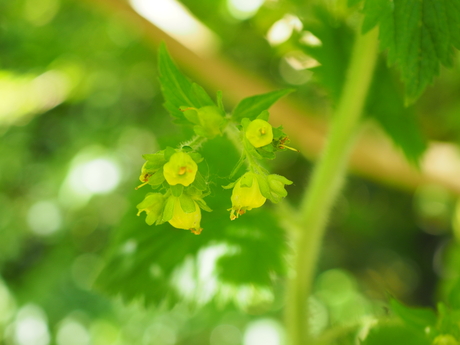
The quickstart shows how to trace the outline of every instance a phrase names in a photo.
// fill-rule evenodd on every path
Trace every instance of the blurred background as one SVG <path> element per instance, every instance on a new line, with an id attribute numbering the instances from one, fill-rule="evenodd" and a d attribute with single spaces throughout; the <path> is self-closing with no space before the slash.
<path id="1" fill-rule="evenodd" d="M 310 158 L 317 156 L 324 129 L 340 90 L 335 80 L 342 78 L 357 21 L 357 9 L 346 7 L 346 1 L 263 0 L 132 0 L 131 4 L 120 0 L 0 0 L 0 345 L 107 345 L 142 344 L 285 345 L 285 334 L 282 322 L 285 280 L 289 273 L 289 236 L 282 227 L 289 228 L 289 218 L 284 212 L 297 204 L 307 184 L 312 165 Z M 420 170 L 405 166 L 401 153 L 378 128 L 375 119 L 369 125 L 375 157 L 388 156 L 383 171 L 364 155 L 353 157 L 352 174 L 331 216 L 311 303 L 313 329 L 317 334 L 333 326 L 364 322 L 384 313 L 388 296 L 393 296 L 410 305 L 430 306 L 451 295 L 460 273 L 460 216 L 459 191 L 460 87 L 459 52 L 453 69 L 445 70 L 413 108 L 412 122 L 421 130 L 413 149 L 421 154 L 427 144 L 429 149 Z M 243 97 L 282 88 L 296 89 L 285 105 L 297 111 L 304 126 L 291 137 L 302 153 L 281 152 L 270 168 L 293 181 L 286 203 L 280 209 L 267 204 L 232 223 L 228 222 L 229 192 L 220 188 L 239 156 L 223 137 L 202 148 L 207 164 L 201 167 L 210 181 L 212 193 L 207 200 L 214 212 L 203 216 L 203 235 L 197 236 L 165 225 L 150 228 L 135 212 L 146 191 L 136 190 L 143 155 L 188 139 L 192 129 L 175 126 L 164 108 L 156 69 L 156 47 L 164 40 L 181 69 L 213 95 L 220 87 L 228 112 Z M 273 112 L 277 123 L 290 122 L 292 114 Z M 384 169 L 403 164 L 402 173 L 389 176 Z"/>

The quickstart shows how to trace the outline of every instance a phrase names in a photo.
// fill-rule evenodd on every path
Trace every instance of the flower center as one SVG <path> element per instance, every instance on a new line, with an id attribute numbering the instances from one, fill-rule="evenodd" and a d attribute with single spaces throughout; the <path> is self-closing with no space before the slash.
<path id="1" fill-rule="evenodd" d="M 186 172 L 187 168 L 185 166 L 181 166 L 183 167 L 180 167 L 178 174 L 180 175 L 184 175 Z"/>

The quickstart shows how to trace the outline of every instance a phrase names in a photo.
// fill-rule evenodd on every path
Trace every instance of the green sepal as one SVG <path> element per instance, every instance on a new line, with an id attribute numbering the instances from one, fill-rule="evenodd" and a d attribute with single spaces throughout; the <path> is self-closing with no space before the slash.
<path id="1" fill-rule="evenodd" d="M 166 161 L 165 160 L 164 152 L 162 151 L 152 154 L 145 154 L 141 156 L 147 161 L 146 168 L 149 169 L 153 169 L 161 167 Z"/>
<path id="2" fill-rule="evenodd" d="M 198 164 L 204 160 L 204 158 L 197 152 L 190 152 L 188 153 L 191 158 Z"/>
<path id="3" fill-rule="evenodd" d="M 268 184 L 272 198 L 269 199 L 273 202 L 277 203 L 281 201 L 288 194 L 284 186 L 287 185 L 291 185 L 293 182 L 289 180 L 283 176 L 275 174 L 270 174 L 267 178 Z"/>
<path id="4" fill-rule="evenodd" d="M 155 188 L 160 186 L 165 180 L 164 176 L 163 171 L 160 170 L 156 172 L 149 177 L 148 184 Z"/>
<path id="5" fill-rule="evenodd" d="M 210 212 L 212 212 L 212 210 L 206 203 L 203 199 L 196 199 L 195 201 L 199 207 L 205 211 Z"/>
<path id="6" fill-rule="evenodd" d="M 183 193 L 184 189 L 184 186 L 181 184 L 175 184 L 177 185 L 173 185 L 169 188 L 171 188 L 172 195 L 176 197 L 180 197 Z"/>
<path id="7" fill-rule="evenodd" d="M 199 124 L 200 122 L 198 117 L 198 113 L 196 109 L 195 108 L 185 107 L 181 107 L 181 111 L 183 111 L 183 113 L 186 119 L 191 122 L 195 124 Z"/>
<path id="8" fill-rule="evenodd" d="M 196 207 L 195 203 L 192 198 L 191 198 L 185 194 L 182 194 L 182 195 L 179 200 L 180 201 L 180 205 L 182 209 L 185 213 L 192 213 L 196 211 Z"/>
<path id="9" fill-rule="evenodd" d="M 241 187 L 245 187 L 249 188 L 252 186 L 254 177 L 252 176 L 255 174 L 245 174 L 238 180 L 240 181 L 240 185 Z"/>
<path id="10" fill-rule="evenodd" d="M 260 119 L 268 122 L 269 120 L 269 112 L 266 110 L 262 111 L 257 117 L 257 119 Z"/>
<path id="11" fill-rule="evenodd" d="M 198 171 L 195 177 L 195 179 L 191 186 L 193 186 L 199 190 L 202 191 L 204 191 L 208 189 L 208 187 L 207 183 L 200 172 Z"/>
<path id="12" fill-rule="evenodd" d="M 164 151 L 164 157 L 167 162 L 170 160 L 171 156 L 177 152 L 174 148 L 168 146 Z"/>
<path id="13" fill-rule="evenodd" d="M 261 175 L 257 174 L 259 175 L 254 175 L 256 176 L 260 191 L 263 196 L 268 199 L 272 201 L 273 201 L 273 199 L 268 182 L 267 177 L 266 175 Z"/>
<path id="14" fill-rule="evenodd" d="M 165 206 L 163 210 L 162 216 L 158 218 L 157 223 L 157 225 L 164 223 L 172 219 L 174 211 L 175 200 L 176 198 L 172 196 L 170 196 L 167 200 Z"/>
<path id="15" fill-rule="evenodd" d="M 235 186 L 236 182 L 237 181 L 233 182 L 227 185 L 223 186 L 221 186 L 222 188 L 227 189 L 231 189 Z"/>

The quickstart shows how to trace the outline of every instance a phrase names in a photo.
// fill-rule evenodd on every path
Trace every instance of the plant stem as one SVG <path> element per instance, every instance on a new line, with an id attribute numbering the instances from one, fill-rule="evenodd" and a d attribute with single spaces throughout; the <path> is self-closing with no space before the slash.
<path id="1" fill-rule="evenodd" d="M 377 28 L 365 35 L 357 34 L 341 97 L 333 117 L 326 145 L 322 156 L 315 168 L 308 188 L 301 203 L 298 220 L 301 231 L 297 232 L 294 239 L 294 261 L 295 275 L 289 282 L 286 312 L 286 321 L 291 345 L 311 345 L 311 340 L 308 330 L 308 318 L 307 302 L 311 291 L 313 279 L 327 219 L 331 208 L 343 184 L 349 154 L 360 119 L 372 78 L 378 51 Z"/>

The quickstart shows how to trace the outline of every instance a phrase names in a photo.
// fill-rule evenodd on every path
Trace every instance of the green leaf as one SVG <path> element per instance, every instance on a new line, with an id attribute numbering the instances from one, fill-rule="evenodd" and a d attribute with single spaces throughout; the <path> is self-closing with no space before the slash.
<path id="1" fill-rule="evenodd" d="M 184 194 L 180 197 L 180 205 L 182 209 L 185 213 L 192 213 L 196 211 L 196 206 L 194 201 L 188 196 Z"/>
<path id="2" fill-rule="evenodd" d="M 401 78 L 405 85 L 406 103 L 409 104 L 415 101 L 432 81 L 435 76 L 439 74 L 439 64 L 451 66 L 454 52 L 453 47 L 460 48 L 460 4 L 458 0 L 366 0 L 364 11 L 366 16 L 363 26 L 363 32 L 368 31 L 376 25 L 380 24 L 380 33 L 381 47 L 388 50 L 388 63 L 397 65 L 401 73 Z"/>
<path id="3" fill-rule="evenodd" d="M 215 105 L 213 101 L 210 97 L 202 87 L 195 83 L 192 84 L 192 89 L 195 95 L 196 99 L 200 104 L 200 108 L 206 106 L 211 106 Z"/>
<path id="4" fill-rule="evenodd" d="M 262 111 L 267 110 L 278 100 L 282 97 L 294 91 L 293 89 L 284 89 L 249 97 L 242 100 L 236 107 L 233 112 L 232 116 L 234 120 L 239 122 L 244 118 L 248 118 L 253 121 Z"/>
<path id="5" fill-rule="evenodd" d="M 192 82 L 185 76 L 181 73 L 172 60 L 166 48 L 165 44 L 161 44 L 158 51 L 158 68 L 160 77 L 159 77 L 161 88 L 165 101 L 164 107 L 181 123 L 187 123 L 184 115 L 180 109 L 182 107 L 190 107 L 199 108 L 208 105 L 215 105 L 212 100 L 202 87 Z"/>
<path id="6" fill-rule="evenodd" d="M 370 330 L 366 338 L 362 341 L 361 345 L 387 345 L 391 344 L 400 345 L 430 345 L 431 341 L 427 338 L 422 330 L 418 331 L 403 325 L 381 323 L 375 327 Z"/>
<path id="7" fill-rule="evenodd" d="M 412 108 L 406 108 L 399 92 L 396 84 L 393 80 L 390 72 L 384 63 L 380 63 L 376 69 L 375 75 L 371 86 L 366 105 L 366 114 L 376 120 L 396 145 L 402 150 L 408 161 L 417 167 L 420 159 L 427 148 L 427 144 L 418 124 Z"/>
<path id="8" fill-rule="evenodd" d="M 437 316 L 433 310 L 426 308 L 410 308 L 400 303 L 397 300 L 393 299 L 391 301 L 391 307 L 394 313 L 400 317 L 404 322 L 406 324 L 410 326 L 421 330 L 422 332 L 428 326 L 435 326 L 437 320 Z"/>

